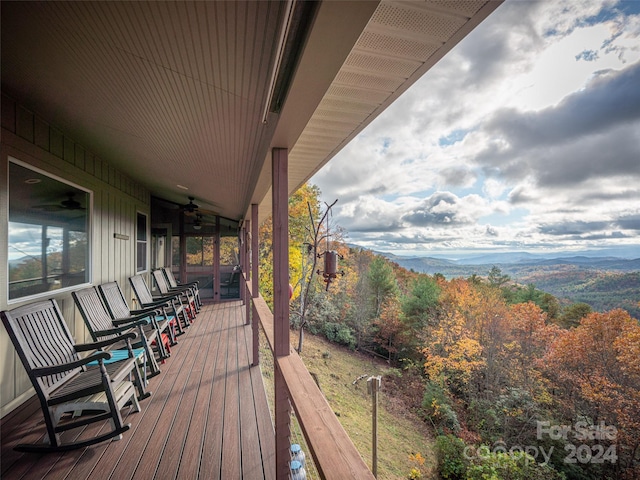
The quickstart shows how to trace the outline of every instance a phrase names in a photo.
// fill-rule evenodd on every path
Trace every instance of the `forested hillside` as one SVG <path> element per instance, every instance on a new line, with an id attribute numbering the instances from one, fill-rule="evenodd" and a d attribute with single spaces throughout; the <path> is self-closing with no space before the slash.
<path id="1" fill-rule="evenodd" d="M 616 308 L 623 308 L 636 318 L 640 318 L 640 307 L 637 302 L 640 297 L 640 259 L 570 257 L 562 258 L 533 260 L 528 257 L 514 257 L 510 263 L 504 263 L 504 256 L 495 256 L 496 263 L 477 263 L 489 257 L 484 257 L 468 264 L 463 260 L 456 262 L 439 259 L 419 257 L 403 257 L 385 254 L 385 256 L 404 268 L 423 273 L 435 274 L 440 273 L 447 278 L 470 277 L 474 275 L 486 277 L 494 265 L 510 276 L 513 282 L 522 285 L 533 284 L 536 288 L 552 294 L 564 305 L 579 302 L 588 303 L 595 311 L 603 312 Z"/>
<path id="2" fill-rule="evenodd" d="M 294 293 L 291 305 L 291 326 L 322 335 L 332 341 L 384 359 L 401 372 L 396 384 L 407 391 L 404 396 L 437 437 L 435 446 L 440 477 L 454 479 L 640 479 L 640 323 L 622 308 L 600 311 L 583 302 L 566 303 L 533 283 L 514 282 L 510 275 L 495 266 L 488 273 L 456 278 L 414 272 L 370 251 L 346 246 L 335 226 L 319 225 L 323 213 L 315 187 L 306 186 L 290 199 L 290 269 Z M 317 260 L 328 248 L 341 254 L 339 270 L 345 272 L 327 286 L 317 274 Z M 271 302 L 270 265 L 270 229 L 268 224 L 261 229 L 261 294 Z M 631 273 L 618 279 L 606 275 L 589 281 L 601 288 L 621 289 L 625 281 L 633 293 L 638 277 Z M 418 467 L 411 478 L 421 478 Z M 323 235 L 310 236 L 318 228 Z"/>

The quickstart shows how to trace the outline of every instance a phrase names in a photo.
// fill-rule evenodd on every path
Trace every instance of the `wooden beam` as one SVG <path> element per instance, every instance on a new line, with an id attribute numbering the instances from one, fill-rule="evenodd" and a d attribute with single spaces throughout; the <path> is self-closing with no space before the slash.
<path id="1" fill-rule="evenodd" d="M 241 274 L 241 278 L 239 281 L 239 293 L 240 299 L 244 304 L 245 297 L 245 293 L 244 282 L 241 280 L 247 270 L 247 260 L 246 231 L 246 225 L 243 225 L 239 233 L 239 237 L 240 243 L 238 246 L 239 250 Z M 246 320 L 246 324 L 249 324 L 249 319 L 247 316 Z"/>
<path id="2" fill-rule="evenodd" d="M 272 167 L 273 183 L 272 187 L 273 229 L 273 238 L 272 247 L 273 253 L 274 325 L 274 356 L 288 355 L 290 342 L 289 335 L 289 298 L 288 294 L 289 276 L 288 237 L 288 150 L 275 148 L 272 153 Z"/>
<path id="3" fill-rule="evenodd" d="M 239 287 L 242 293 L 242 298 L 245 305 L 245 325 L 251 325 L 251 298 L 249 294 L 248 284 L 251 272 L 250 257 L 249 230 L 250 232 L 250 221 L 246 220 L 243 225 L 242 232 L 242 243 L 241 250 L 243 254 L 242 272 L 240 285 Z"/>
<path id="4" fill-rule="evenodd" d="M 251 204 L 251 218 L 250 222 L 251 242 L 251 296 L 253 308 L 252 309 L 252 333 L 253 361 L 252 365 L 255 366 L 259 364 L 259 318 L 255 311 L 255 302 L 252 300 L 259 296 L 259 278 L 258 274 L 259 268 L 259 251 L 258 204 Z"/>
<path id="5" fill-rule="evenodd" d="M 274 310 L 274 359 L 289 355 L 290 346 L 289 333 L 289 306 L 288 287 L 289 283 L 288 238 L 288 153 L 287 149 L 274 148 L 272 152 L 272 210 L 273 232 L 272 231 Z M 276 479 L 284 480 L 289 478 L 290 409 L 289 396 L 286 383 L 276 362 L 274 362 L 275 406 L 276 464 Z"/>
<path id="6" fill-rule="evenodd" d="M 251 267 L 252 295 L 253 299 L 259 296 L 259 279 L 258 275 L 259 259 L 259 247 L 258 204 L 252 204 L 251 207 Z"/>
<path id="7" fill-rule="evenodd" d="M 214 292 L 214 301 L 220 301 L 220 238 L 221 240 L 220 231 L 220 217 L 216 216 L 215 234 L 214 241 L 214 263 L 213 267 L 214 273 L 214 280 L 213 284 Z"/>

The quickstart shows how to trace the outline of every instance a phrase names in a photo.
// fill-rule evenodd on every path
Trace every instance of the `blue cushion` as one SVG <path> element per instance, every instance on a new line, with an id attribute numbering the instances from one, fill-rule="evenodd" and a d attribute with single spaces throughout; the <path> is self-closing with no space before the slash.
<path id="1" fill-rule="evenodd" d="M 107 360 L 104 360 L 104 363 L 107 364 L 123 360 L 129 358 L 129 354 L 128 350 L 124 349 L 122 350 L 112 350 L 107 352 L 111 354 L 111 358 Z M 142 347 L 137 349 L 133 349 L 133 353 L 135 358 L 144 357 L 145 351 Z M 97 365 L 99 361 L 93 361 L 87 365 Z"/>

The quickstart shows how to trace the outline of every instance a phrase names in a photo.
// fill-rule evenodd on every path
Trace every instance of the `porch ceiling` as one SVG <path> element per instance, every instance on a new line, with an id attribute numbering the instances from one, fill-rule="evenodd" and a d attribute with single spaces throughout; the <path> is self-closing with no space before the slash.
<path id="1" fill-rule="evenodd" d="M 289 148 L 289 192 L 301 185 L 501 3 L 497 1 L 473 0 L 430 0 L 421 2 L 327 1 L 320 3 L 282 110 L 263 120 L 276 51 L 287 3 L 279 1 L 231 2 L 5 2 L 1 3 L 1 74 L 3 91 L 106 161 L 148 187 L 154 196 L 185 204 L 188 196 L 195 196 L 199 205 L 229 218 L 241 219 L 252 203 L 260 203 L 261 220 L 271 212 L 269 151 L 273 147 Z"/>

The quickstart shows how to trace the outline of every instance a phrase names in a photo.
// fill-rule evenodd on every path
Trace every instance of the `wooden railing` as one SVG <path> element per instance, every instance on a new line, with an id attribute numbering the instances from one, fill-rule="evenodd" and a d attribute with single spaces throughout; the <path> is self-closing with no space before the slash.
<path id="1" fill-rule="evenodd" d="M 294 409 L 319 474 L 324 479 L 373 479 L 374 477 L 352 442 L 296 351 L 291 347 L 289 355 L 274 357 L 275 368 L 279 368 L 287 388 L 290 402 Z M 273 353 L 274 347 L 274 316 L 262 296 L 252 297 L 251 284 L 245 280 L 246 290 L 245 300 L 252 304 L 251 313 L 254 320 L 254 330 L 259 322 L 262 328 Z M 254 334 L 254 341 L 257 341 L 257 330 Z M 258 345 L 254 345 L 255 353 Z"/>

